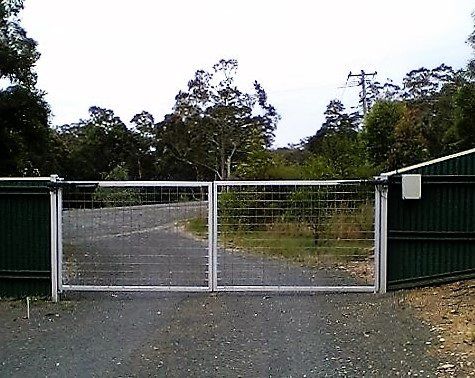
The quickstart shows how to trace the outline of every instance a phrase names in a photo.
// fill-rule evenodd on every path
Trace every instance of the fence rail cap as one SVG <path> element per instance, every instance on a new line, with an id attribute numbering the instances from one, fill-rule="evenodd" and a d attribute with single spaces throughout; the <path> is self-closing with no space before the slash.
<path id="1" fill-rule="evenodd" d="M 448 160 L 456 158 L 475 153 L 475 148 L 457 153 L 450 155 L 445 156 L 424 162 L 410 166 L 383 173 L 379 176 L 392 176 L 401 173 L 407 172 L 415 169 L 420 168 L 431 165 Z"/>

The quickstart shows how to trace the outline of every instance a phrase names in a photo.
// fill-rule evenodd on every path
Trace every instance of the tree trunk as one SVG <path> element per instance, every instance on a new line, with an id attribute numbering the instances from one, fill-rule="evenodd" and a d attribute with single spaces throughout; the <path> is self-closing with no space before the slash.
<path id="1" fill-rule="evenodd" d="M 231 177 L 231 157 L 230 155 L 227 159 L 226 164 L 226 175 L 227 179 L 230 179 Z"/>

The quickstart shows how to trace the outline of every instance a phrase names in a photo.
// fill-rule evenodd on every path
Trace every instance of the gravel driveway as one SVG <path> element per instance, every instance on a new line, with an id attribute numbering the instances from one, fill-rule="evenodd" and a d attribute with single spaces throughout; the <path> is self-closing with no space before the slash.
<path id="1" fill-rule="evenodd" d="M 427 353 L 432 337 L 427 326 L 414 318 L 410 309 L 402 307 L 398 294 L 377 295 L 371 294 L 247 294 L 109 293 L 66 293 L 58 304 L 41 301 L 32 302 L 31 319 L 25 319 L 24 301 L 0 301 L 0 376 L 86 376 L 257 377 L 394 376 L 398 375 L 433 376 L 440 362 Z M 170 209 L 147 208 L 73 212 L 65 212 L 65 240 L 70 249 L 65 251 L 65 273 L 67 283 L 102 283 L 191 284 L 206 285 L 206 244 L 178 230 L 175 223 L 203 211 L 201 206 Z M 254 278 L 255 282 L 315 283 L 350 282 L 350 277 L 323 270 L 311 270 L 259 257 L 227 254 L 220 273 L 223 282 L 234 283 Z M 249 270 L 246 276 L 235 276 L 244 266 Z"/>
<path id="2" fill-rule="evenodd" d="M 413 317 L 411 310 L 400 307 L 398 294 L 377 295 L 369 294 L 264 295 L 250 294 L 130 294 L 70 294 L 57 305 L 39 301 L 32 304 L 30 320 L 24 319 L 24 302 L 0 302 L 0 376 L 87 376 L 264 377 L 386 376 L 404 375 L 433 376 L 440 362 L 427 354 L 431 335 L 428 328 Z"/>

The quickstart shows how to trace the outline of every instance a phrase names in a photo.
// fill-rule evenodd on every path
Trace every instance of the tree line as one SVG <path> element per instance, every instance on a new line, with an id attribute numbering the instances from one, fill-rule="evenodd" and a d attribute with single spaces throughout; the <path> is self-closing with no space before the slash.
<path id="1" fill-rule="evenodd" d="M 66 178 L 91 180 L 104 179 L 179 180 L 364 178 L 385 171 L 470 148 L 475 147 L 475 58 L 465 68 L 456 70 L 444 64 L 434 68 L 421 68 L 410 71 L 399 84 L 392 81 L 370 83 L 367 93 L 368 113 L 364 116 L 358 111 L 348 111 L 338 99 L 331 100 L 324 113 L 325 119 L 313 135 L 292 146 L 272 149 L 274 134 L 280 118 L 278 111 L 270 102 L 264 88 L 256 80 L 251 91 L 242 91 L 236 84 L 238 62 L 233 59 L 222 59 L 209 70 L 198 70 L 188 83 L 187 88 L 177 93 L 172 110 L 160 120 L 155 120 L 151 113 L 143 111 L 135 115 L 127 124 L 110 109 L 92 106 L 87 117 L 70 124 L 52 127 L 49 122 L 50 110 L 42 91 L 37 88 L 37 76 L 33 68 L 40 56 L 35 42 L 22 27 L 18 17 L 23 5 L 23 0 L 10 0 L 0 2 L 0 84 L 0 140 L 0 176 L 22 176 L 58 174 Z M 475 49 L 475 31 L 466 41 Z"/>

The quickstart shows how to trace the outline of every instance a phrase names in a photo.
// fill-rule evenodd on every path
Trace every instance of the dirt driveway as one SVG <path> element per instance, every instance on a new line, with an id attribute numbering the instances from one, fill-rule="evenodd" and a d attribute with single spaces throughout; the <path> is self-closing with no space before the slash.
<path id="1" fill-rule="evenodd" d="M 24 302 L 0 302 L 0 376 L 107 376 L 300 377 L 349 376 L 434 376 L 439 365 L 450 361 L 441 361 L 428 354 L 432 337 L 428 327 L 414 317 L 411 309 L 400 306 L 400 294 L 375 295 L 370 294 L 263 295 L 253 294 L 94 294 L 90 293 L 66 297 L 58 304 L 39 301 L 33 302 L 30 320 L 22 318 L 25 314 Z"/>

